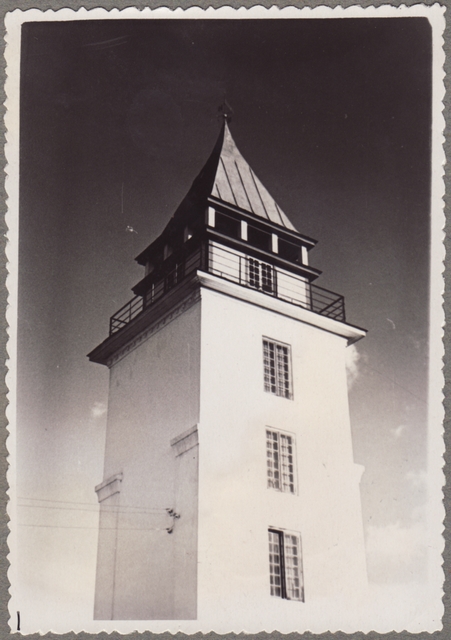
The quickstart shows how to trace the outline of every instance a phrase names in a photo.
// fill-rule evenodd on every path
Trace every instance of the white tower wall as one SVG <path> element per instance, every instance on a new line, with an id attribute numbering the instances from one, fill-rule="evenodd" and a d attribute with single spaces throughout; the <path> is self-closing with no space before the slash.
<path id="1" fill-rule="evenodd" d="M 345 364 L 346 339 L 264 307 L 266 297 L 259 294 L 261 306 L 214 291 L 202 289 L 200 449 L 199 485 L 199 619 L 237 623 L 236 630 L 255 627 L 256 619 L 266 631 L 289 615 L 297 618 L 316 602 L 335 595 L 353 597 L 366 586 L 366 569 L 359 489 L 360 468 L 353 462 Z M 268 527 L 301 533 L 306 603 L 269 596 Z M 266 451 L 266 427 L 290 433 L 296 437 L 297 491 L 295 495 L 267 488 Z M 291 345 L 294 399 L 280 397 L 264 391 L 262 337 Z M 290 306 L 280 302 L 279 308 L 289 312 Z M 238 292 L 236 285 L 230 285 L 230 290 Z"/>
<path id="2" fill-rule="evenodd" d="M 111 367 L 104 477 L 106 486 L 97 490 L 101 506 L 95 609 L 95 619 L 171 619 L 196 617 L 197 509 L 197 446 L 186 447 L 186 439 L 193 446 L 193 434 L 171 446 L 172 442 L 197 424 L 199 412 L 200 302 L 176 315 L 172 314 L 124 353 L 120 352 Z M 166 507 L 190 515 L 175 521 L 165 512 Z M 166 531 L 173 523 L 175 528 L 170 535 Z M 180 582 L 186 586 L 181 590 L 177 586 Z"/>

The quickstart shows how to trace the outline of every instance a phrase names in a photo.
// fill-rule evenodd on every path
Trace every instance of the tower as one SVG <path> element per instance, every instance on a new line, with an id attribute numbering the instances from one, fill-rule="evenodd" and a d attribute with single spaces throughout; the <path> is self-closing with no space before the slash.
<path id="1" fill-rule="evenodd" d="M 366 586 L 366 571 L 359 487 L 361 469 L 353 460 L 345 365 L 345 347 L 363 337 L 366 331 L 346 323 L 343 297 L 313 284 L 321 272 L 309 265 L 308 254 L 317 242 L 298 232 L 239 153 L 225 120 L 213 151 L 162 234 L 135 259 L 146 271 L 133 290 L 135 297 L 110 319 L 110 335 L 88 355 L 91 360 L 110 367 L 110 379 L 104 479 L 95 489 L 101 504 L 95 602 L 95 619 L 202 620 L 207 626 L 220 618 L 240 626 L 258 610 L 264 628 L 282 617 L 299 621 L 309 608 L 337 595 L 351 598 Z"/>

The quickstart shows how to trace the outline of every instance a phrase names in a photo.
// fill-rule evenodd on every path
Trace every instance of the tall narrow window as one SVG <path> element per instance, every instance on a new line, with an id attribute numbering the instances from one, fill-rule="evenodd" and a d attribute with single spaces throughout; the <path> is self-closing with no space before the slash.
<path id="1" fill-rule="evenodd" d="M 304 595 L 301 540 L 299 534 L 295 533 L 269 529 L 268 533 L 269 543 L 270 592 L 272 596 L 293 600 L 304 601 Z"/>
<path id="2" fill-rule="evenodd" d="M 276 293 L 276 282 L 275 271 L 273 266 L 263 262 L 261 262 L 253 258 L 247 257 L 248 273 L 248 286 L 263 291 L 263 292 L 275 295 Z"/>
<path id="3" fill-rule="evenodd" d="M 294 436 L 276 431 L 267 429 L 266 432 L 267 457 L 267 482 L 268 488 L 272 488 L 281 491 L 289 493 L 295 493 L 295 445 Z"/>
<path id="4" fill-rule="evenodd" d="M 229 237 L 236 238 L 240 238 L 241 224 L 240 220 L 236 219 L 221 212 L 216 211 L 216 215 L 215 226 L 216 230 L 225 235 Z"/>
<path id="5" fill-rule="evenodd" d="M 260 262 L 252 258 L 248 258 L 248 276 L 249 286 L 253 288 L 260 289 Z"/>
<path id="6" fill-rule="evenodd" d="M 273 280 L 273 267 L 270 265 L 261 262 L 261 271 L 262 283 L 261 287 L 264 292 L 269 293 L 274 293 Z"/>
<path id="7" fill-rule="evenodd" d="M 282 532 L 270 530 L 268 531 L 269 538 L 269 555 L 270 577 L 270 592 L 272 596 L 282 597 L 282 580 L 283 576 L 282 557 L 282 546 L 280 540 L 281 536 L 283 536 Z"/>
<path id="8" fill-rule="evenodd" d="M 263 339 L 264 387 L 265 391 L 276 395 L 290 399 L 292 397 L 291 370 L 290 364 L 291 355 L 289 346 L 265 339 Z"/>

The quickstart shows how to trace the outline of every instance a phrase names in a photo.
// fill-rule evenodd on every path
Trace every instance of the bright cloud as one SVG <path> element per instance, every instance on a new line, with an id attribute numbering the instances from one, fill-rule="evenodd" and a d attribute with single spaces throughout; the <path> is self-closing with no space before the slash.
<path id="1" fill-rule="evenodd" d="M 393 436 L 395 439 L 399 439 L 403 433 L 407 430 L 407 426 L 403 424 L 402 424 L 390 430 Z"/>
<path id="2" fill-rule="evenodd" d="M 406 473 L 405 478 L 408 482 L 412 484 L 414 488 L 424 488 L 427 483 L 427 475 L 425 470 L 413 471 L 411 470 Z"/>
<path id="3" fill-rule="evenodd" d="M 351 389 L 354 383 L 359 376 L 360 370 L 359 363 L 361 359 L 361 356 L 357 349 L 355 345 L 350 345 L 346 350 L 346 367 L 348 384 L 348 388 Z"/>
<path id="4" fill-rule="evenodd" d="M 106 412 L 107 410 L 106 404 L 103 402 L 96 401 L 91 409 L 91 416 L 94 418 L 99 418 L 103 416 Z"/>
<path id="5" fill-rule="evenodd" d="M 418 580 L 425 567 L 427 548 L 427 535 L 425 523 L 418 519 L 410 524 L 392 523 L 381 526 L 370 525 L 367 529 L 367 538 L 366 543 L 369 575 L 377 582 L 389 582 Z"/>

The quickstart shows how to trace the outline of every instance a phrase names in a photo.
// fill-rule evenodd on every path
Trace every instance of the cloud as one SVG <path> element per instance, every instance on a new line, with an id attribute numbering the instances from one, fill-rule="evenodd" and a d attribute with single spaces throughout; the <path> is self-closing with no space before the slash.
<path id="1" fill-rule="evenodd" d="M 368 568 L 371 578 L 377 582 L 390 582 L 415 580 L 420 578 L 425 569 L 427 553 L 427 533 L 425 523 L 421 520 L 417 520 L 409 524 L 393 523 L 381 526 L 370 525 L 367 529 L 366 545 L 368 560 Z"/>
<path id="2" fill-rule="evenodd" d="M 106 404 L 103 402 L 95 401 L 94 404 L 91 409 L 91 416 L 94 418 L 99 418 L 106 414 L 107 408 Z"/>
<path id="3" fill-rule="evenodd" d="M 361 356 L 357 349 L 355 345 L 350 345 L 346 350 L 346 368 L 348 385 L 348 389 L 351 389 L 354 383 L 357 379 L 360 373 L 359 363 L 361 360 Z"/>
<path id="4" fill-rule="evenodd" d="M 390 430 L 393 436 L 395 439 L 399 439 L 403 433 L 407 430 L 408 427 L 406 425 L 402 424 Z"/>
<path id="5" fill-rule="evenodd" d="M 405 478 L 408 482 L 412 484 L 414 488 L 425 488 L 427 484 L 427 474 L 425 470 L 414 471 L 413 470 L 406 472 Z"/>

